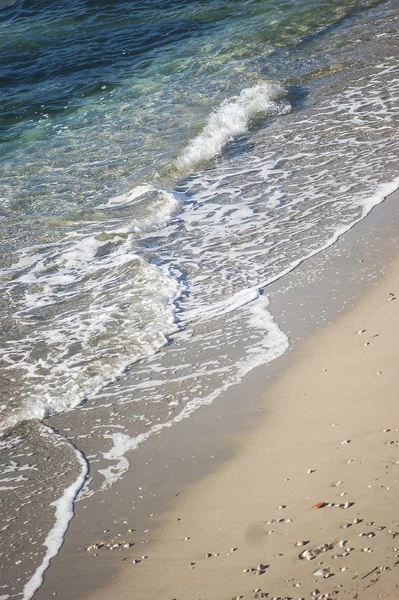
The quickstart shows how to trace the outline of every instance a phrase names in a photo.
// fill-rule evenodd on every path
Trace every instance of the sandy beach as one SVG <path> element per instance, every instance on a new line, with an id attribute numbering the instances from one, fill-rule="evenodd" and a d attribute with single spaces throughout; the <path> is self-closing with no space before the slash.
<path id="1" fill-rule="evenodd" d="M 157 519 L 158 526 L 149 532 L 144 554 L 137 539 L 124 557 L 109 586 L 102 591 L 101 597 L 112 599 L 127 597 L 144 600 L 221 600 L 233 598 L 394 598 L 398 597 L 399 531 L 397 500 L 399 460 L 399 431 L 397 366 L 399 317 L 398 303 L 399 259 L 399 255 L 390 264 L 385 275 L 347 312 L 301 344 L 296 358 L 262 397 L 250 429 L 235 436 L 234 454 L 209 475 L 187 487 L 182 495 L 177 493 L 171 509 Z M 93 548 L 92 555 L 101 554 L 101 549 Z M 100 598 L 97 592 L 88 598 Z"/>

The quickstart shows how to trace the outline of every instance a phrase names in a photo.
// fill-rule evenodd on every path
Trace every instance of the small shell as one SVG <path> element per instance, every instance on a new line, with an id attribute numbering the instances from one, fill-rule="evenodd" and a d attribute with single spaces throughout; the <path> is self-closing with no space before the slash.
<path id="1" fill-rule="evenodd" d="M 319 569 L 314 572 L 313 573 L 314 576 L 327 578 L 328 577 L 330 576 L 331 572 L 330 573 L 330 568 L 326 567 L 328 568 L 323 568 Z"/>
<path id="2" fill-rule="evenodd" d="M 326 506 L 326 503 L 324 502 L 320 502 L 316 504 L 312 507 L 315 509 L 320 509 Z"/>
<path id="3" fill-rule="evenodd" d="M 309 560 L 313 560 L 316 556 L 316 555 L 312 550 L 308 549 L 304 551 L 299 555 L 299 558 Z"/>

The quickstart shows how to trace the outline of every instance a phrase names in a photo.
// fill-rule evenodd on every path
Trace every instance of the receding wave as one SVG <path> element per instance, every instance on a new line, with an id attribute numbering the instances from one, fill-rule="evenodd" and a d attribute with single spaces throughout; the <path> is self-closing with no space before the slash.
<path id="1" fill-rule="evenodd" d="M 258 115 L 272 115 L 285 114 L 291 110 L 289 102 L 284 98 L 285 90 L 277 84 L 264 82 L 253 87 L 243 89 L 237 98 L 225 101 L 210 116 L 204 128 L 198 136 L 194 138 L 178 158 L 175 164 L 180 171 L 188 171 L 197 164 L 211 159 L 220 153 L 224 146 L 236 137 L 246 132 L 251 119 Z"/>

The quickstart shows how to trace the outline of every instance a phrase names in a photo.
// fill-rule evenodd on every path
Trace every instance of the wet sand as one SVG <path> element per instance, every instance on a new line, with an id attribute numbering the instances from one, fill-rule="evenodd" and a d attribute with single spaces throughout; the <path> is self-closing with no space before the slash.
<path id="1" fill-rule="evenodd" d="M 178 490 L 169 511 L 157 517 L 157 525 L 148 532 L 145 550 L 138 542 L 126 552 L 109 586 L 85 598 L 103 597 L 109 599 L 128 597 L 144 600 L 220 600 L 234 598 L 362 598 L 398 598 L 399 518 L 397 508 L 399 469 L 399 423 L 397 363 L 399 348 L 399 259 L 399 255 L 386 269 L 387 273 L 356 302 L 353 308 L 300 344 L 296 357 L 261 398 L 250 427 L 235 436 L 234 454 L 199 481 L 190 484 L 180 496 Z M 90 553 L 101 554 L 95 547 Z"/>

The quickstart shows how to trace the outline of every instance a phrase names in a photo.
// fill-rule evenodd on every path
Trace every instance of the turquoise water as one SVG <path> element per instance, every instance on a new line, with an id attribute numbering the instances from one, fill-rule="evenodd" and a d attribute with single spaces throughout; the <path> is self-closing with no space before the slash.
<path id="1" fill-rule="evenodd" d="M 397 43 L 394 24 L 397 2 L 353 1 L 308 1 L 108 2 L 72 1 L 66 7 L 54 2 L 9 1 L 0 3 L 2 104 L 0 114 L 1 157 L 0 166 L 2 326 L 2 428 L 69 409 L 114 380 L 132 363 L 159 350 L 190 322 L 207 313 L 216 301 L 236 307 L 235 295 L 250 289 L 262 290 L 268 282 L 325 245 L 370 208 L 378 186 L 393 183 L 387 152 L 392 154 L 396 130 L 375 128 L 382 121 L 396 119 L 396 71 L 384 72 L 396 63 L 385 54 L 384 37 L 387 26 L 391 27 L 390 43 Z M 369 85 L 380 86 L 377 100 Z M 352 97 L 344 94 L 349 85 L 354 89 Z M 363 86 L 360 71 L 370 82 Z"/>

